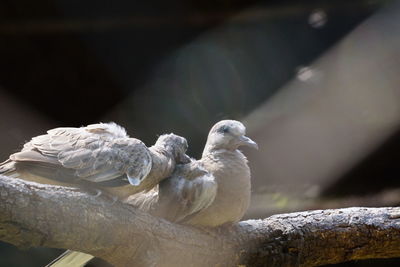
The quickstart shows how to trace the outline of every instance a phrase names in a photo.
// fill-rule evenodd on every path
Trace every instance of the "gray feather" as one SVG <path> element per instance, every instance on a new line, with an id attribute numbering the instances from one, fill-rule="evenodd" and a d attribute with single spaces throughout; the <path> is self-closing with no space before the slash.
<path id="1" fill-rule="evenodd" d="M 180 168 L 178 168 L 171 178 L 160 183 L 159 190 L 159 199 L 160 203 L 163 203 L 163 206 L 168 205 L 168 214 L 163 214 L 166 218 L 176 222 L 183 222 L 192 215 L 208 207 L 214 201 L 217 191 L 217 184 L 212 174 L 206 171 L 202 167 L 198 165 L 198 161 L 191 164 L 184 165 Z"/>
<path id="2" fill-rule="evenodd" d="M 161 217 L 174 222 L 184 222 L 193 215 L 211 205 L 215 198 L 217 191 L 217 184 L 212 174 L 207 171 L 200 165 L 198 161 L 193 161 L 190 163 L 177 166 L 172 176 L 164 180 L 159 184 L 158 188 L 146 193 L 137 194 L 129 198 L 129 203 L 156 216 Z"/>
<path id="3" fill-rule="evenodd" d="M 40 163 L 47 168 L 41 173 L 47 173 L 50 164 L 53 169 L 70 170 L 67 174 L 72 174 L 76 178 L 87 180 L 93 182 L 102 182 L 124 176 L 133 177 L 139 181 L 143 180 L 150 172 L 152 165 L 152 160 L 150 152 L 143 142 L 137 139 L 129 138 L 124 129 L 114 123 L 101 123 L 99 124 L 94 124 L 79 128 L 56 128 L 48 131 L 47 134 L 35 137 L 29 142 L 25 144 L 21 152 L 18 152 L 10 156 L 10 160 L 23 164 L 26 162 L 37 162 L 36 170 L 41 167 Z M 52 172 L 48 174 L 52 177 Z"/>

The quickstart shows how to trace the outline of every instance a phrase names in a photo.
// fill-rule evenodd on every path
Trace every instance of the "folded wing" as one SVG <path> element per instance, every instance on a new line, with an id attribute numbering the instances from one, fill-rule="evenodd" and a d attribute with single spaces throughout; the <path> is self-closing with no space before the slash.
<path id="1" fill-rule="evenodd" d="M 86 180 L 92 182 L 99 182 L 108 181 L 120 177 L 128 179 L 132 184 L 136 185 L 147 176 L 151 169 L 152 163 L 150 152 L 143 142 L 134 138 L 129 138 L 124 129 L 114 123 L 101 123 L 89 125 L 81 128 L 58 128 L 47 131 L 47 134 L 35 137 L 29 142 L 25 144 L 21 152 L 18 152 L 10 156 L 11 160 L 16 162 L 23 167 L 24 165 L 29 165 L 31 170 L 48 177 L 55 178 L 71 177 Z"/>
<path id="2" fill-rule="evenodd" d="M 159 185 L 158 200 L 158 208 L 152 212 L 156 215 L 162 217 L 171 221 L 184 223 L 187 220 L 193 215 L 206 208 L 214 201 L 217 191 L 217 184 L 212 174 L 208 172 L 199 165 L 195 160 L 193 163 L 178 166 L 171 178 L 163 180 Z"/>

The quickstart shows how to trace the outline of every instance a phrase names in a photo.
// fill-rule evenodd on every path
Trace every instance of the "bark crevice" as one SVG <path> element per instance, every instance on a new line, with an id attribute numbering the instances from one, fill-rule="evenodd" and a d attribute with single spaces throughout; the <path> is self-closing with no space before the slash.
<path id="1" fill-rule="evenodd" d="M 330 210 L 307 211 L 294 213 L 275 215 L 262 220 L 249 220 L 233 225 L 212 229 L 200 229 L 188 226 L 175 224 L 162 219 L 156 218 L 125 203 L 117 202 L 111 205 L 108 199 L 94 196 L 80 189 L 49 185 L 38 184 L 0 175 L 0 240 L 10 243 L 22 248 L 42 246 L 69 249 L 85 252 L 104 259 L 116 266 L 148 266 L 154 264 L 158 266 L 236 266 L 241 264 L 248 266 L 315 266 L 362 259 L 400 257 L 400 208 L 395 207 L 381 208 L 365 208 L 361 207 Z"/>

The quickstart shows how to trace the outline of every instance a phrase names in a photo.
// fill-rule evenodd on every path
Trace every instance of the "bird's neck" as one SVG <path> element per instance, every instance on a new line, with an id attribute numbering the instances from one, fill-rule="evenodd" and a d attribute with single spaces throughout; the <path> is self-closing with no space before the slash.
<path id="1" fill-rule="evenodd" d="M 217 147 L 213 144 L 208 141 L 210 140 L 207 140 L 207 141 L 202 154 L 202 157 L 204 157 L 215 152 L 215 151 L 219 150 L 218 147 Z"/>
<path id="2" fill-rule="evenodd" d="M 174 156 L 175 152 L 175 151 L 174 147 L 166 143 L 157 143 L 151 147 L 150 146 L 150 150 L 158 153 L 172 158 Z"/>
<path id="3" fill-rule="evenodd" d="M 222 148 L 214 145 L 206 144 L 206 145 L 203 151 L 202 156 L 203 157 L 216 153 L 218 154 L 223 153 L 236 153 L 236 151 L 240 153 L 241 153 L 239 150 L 235 149 L 231 148 L 233 149 Z"/>
<path id="4" fill-rule="evenodd" d="M 163 177 L 161 178 L 169 177 L 172 173 L 174 169 L 175 165 L 175 161 L 172 153 L 167 149 L 163 147 L 155 146 L 153 146 L 149 148 L 149 149 L 151 153 L 152 161 L 152 167 L 148 177 Z M 147 178 L 144 180 L 153 180 Z"/>
<path id="5" fill-rule="evenodd" d="M 153 164 L 153 168 L 158 169 L 164 169 L 169 167 L 173 168 L 175 166 L 169 166 L 172 165 L 170 164 L 175 165 L 174 158 L 174 153 L 172 149 L 173 148 L 167 147 L 153 146 L 149 148 L 149 149 L 151 153 Z"/>
<path id="6" fill-rule="evenodd" d="M 222 160 L 224 162 L 228 162 L 232 160 L 237 162 L 239 163 L 240 162 L 247 166 L 247 159 L 241 151 L 237 149 L 232 150 L 228 149 L 215 149 L 211 150 L 204 150 L 202 157 L 202 159 L 206 159 L 214 161 L 218 161 Z"/>

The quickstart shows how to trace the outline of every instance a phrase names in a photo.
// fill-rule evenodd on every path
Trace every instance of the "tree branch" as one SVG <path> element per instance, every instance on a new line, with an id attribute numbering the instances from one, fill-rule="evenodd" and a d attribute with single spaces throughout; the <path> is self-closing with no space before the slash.
<path id="1" fill-rule="evenodd" d="M 106 198 L 93 196 L 79 189 L 58 186 L 44 185 L 1 176 L 0 181 L 0 239 L 20 247 L 36 247 L 40 246 L 70 249 L 85 252 L 104 259 L 116 266 L 215 266 L 232 266 L 242 264 L 252 266 L 315 266 L 358 259 L 396 257 L 400 256 L 400 208 L 355 208 L 313 211 L 276 215 L 263 220 L 248 220 L 235 225 L 213 229 L 197 229 L 189 226 L 177 225 L 144 213 L 125 203 L 118 202 L 111 204 Z"/>

